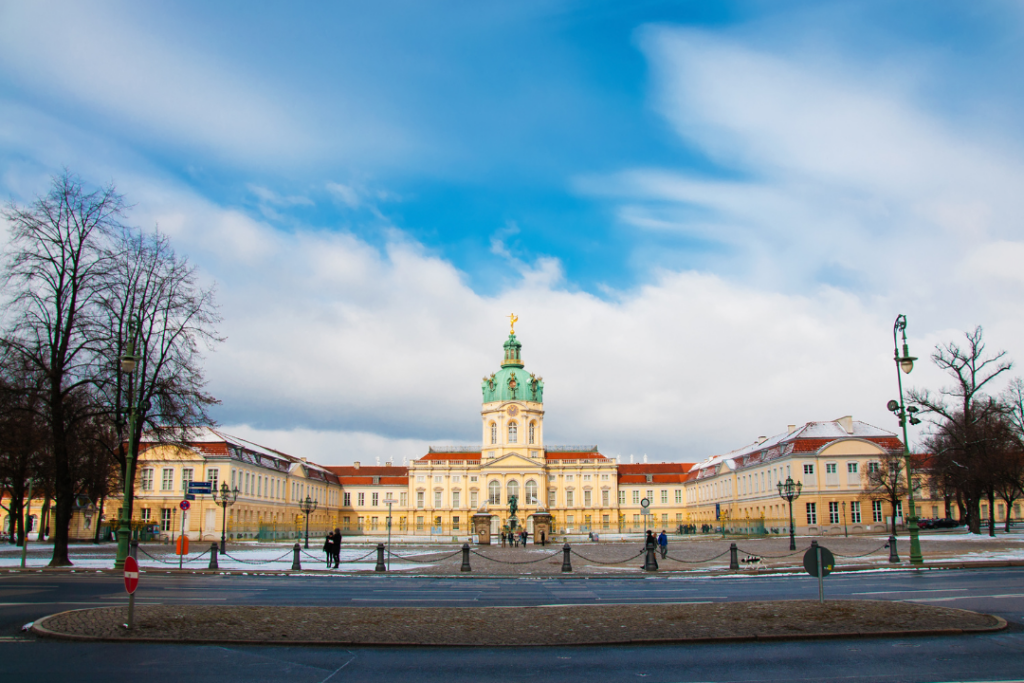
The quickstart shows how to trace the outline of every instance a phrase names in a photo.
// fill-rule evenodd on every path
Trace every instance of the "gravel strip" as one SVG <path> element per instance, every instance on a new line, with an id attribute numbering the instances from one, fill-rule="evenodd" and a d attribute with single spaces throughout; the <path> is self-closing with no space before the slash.
<path id="1" fill-rule="evenodd" d="M 395 608 L 137 605 L 134 628 L 130 633 L 123 626 L 127 619 L 127 607 L 111 607 L 64 612 L 38 621 L 33 629 L 41 636 L 115 640 L 136 640 L 215 643 L 248 642 L 267 644 L 368 644 L 528 646 L 719 640 L 726 639 L 831 637 L 891 633 L 904 634 L 934 632 L 956 633 L 1004 628 L 1007 622 L 993 616 L 936 606 L 907 603 L 859 600 L 855 601 L 794 601 L 681 604 L 458 608 Z"/>

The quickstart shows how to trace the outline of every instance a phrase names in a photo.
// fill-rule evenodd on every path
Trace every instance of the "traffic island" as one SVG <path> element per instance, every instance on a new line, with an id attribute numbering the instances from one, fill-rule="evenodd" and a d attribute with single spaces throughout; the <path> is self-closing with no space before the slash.
<path id="1" fill-rule="evenodd" d="M 301 645 L 534 646 L 778 640 L 927 635 L 953 635 L 1001 630 L 1007 623 L 999 617 L 962 610 L 912 603 L 858 600 L 857 601 L 799 601 L 513 607 L 411 608 L 136 605 L 133 630 L 126 629 L 128 607 L 110 607 L 69 611 L 45 617 L 34 624 L 32 631 L 41 637 L 93 641 Z"/>

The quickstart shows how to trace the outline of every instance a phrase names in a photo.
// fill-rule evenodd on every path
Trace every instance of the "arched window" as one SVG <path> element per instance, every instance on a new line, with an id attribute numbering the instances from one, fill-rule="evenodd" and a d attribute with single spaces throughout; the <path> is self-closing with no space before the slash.
<path id="1" fill-rule="evenodd" d="M 508 430 L 508 443 L 512 444 L 517 443 L 517 425 L 514 421 L 509 423 Z"/>
<path id="2" fill-rule="evenodd" d="M 488 485 L 488 490 L 489 494 L 488 503 L 495 505 L 500 505 L 500 485 L 498 481 L 492 480 Z"/>
<path id="3" fill-rule="evenodd" d="M 525 504 L 532 505 L 536 505 L 538 502 L 537 498 L 538 490 L 537 483 L 533 480 L 526 481 L 525 490 Z"/>
<path id="4" fill-rule="evenodd" d="M 529 444 L 535 444 L 535 429 L 536 423 L 532 421 L 529 425 Z"/>
<path id="5" fill-rule="evenodd" d="M 492 422 L 491 425 L 491 443 L 492 445 L 497 443 L 497 427 L 496 423 Z"/>
<path id="6" fill-rule="evenodd" d="M 519 485 L 517 481 L 513 480 L 507 483 L 507 494 L 509 499 L 512 496 L 516 496 L 518 500 L 519 490 Z"/>

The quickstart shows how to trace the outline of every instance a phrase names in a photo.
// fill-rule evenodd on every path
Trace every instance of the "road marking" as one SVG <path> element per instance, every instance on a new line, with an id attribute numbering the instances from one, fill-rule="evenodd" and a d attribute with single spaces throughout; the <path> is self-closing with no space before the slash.
<path id="1" fill-rule="evenodd" d="M 967 596 L 958 596 L 939 598 L 925 598 L 909 599 L 906 601 L 917 602 L 935 602 L 959 600 L 975 599 L 992 598 L 990 599 L 1001 598 L 1024 598 L 1024 593 L 1019 593 L 1017 594 L 980 595 L 974 594 Z"/>
<path id="2" fill-rule="evenodd" d="M 970 590 L 965 588 L 959 589 L 924 589 L 916 590 L 914 589 L 902 591 L 883 591 L 861 592 L 855 592 L 849 594 L 853 595 L 865 595 L 888 594 L 917 593 L 940 592 L 960 592 Z"/>

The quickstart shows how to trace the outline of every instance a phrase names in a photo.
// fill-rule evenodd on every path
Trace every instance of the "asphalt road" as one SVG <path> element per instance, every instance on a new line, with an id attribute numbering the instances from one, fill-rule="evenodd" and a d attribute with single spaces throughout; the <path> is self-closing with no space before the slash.
<path id="1" fill-rule="evenodd" d="M 909 600 L 998 614 L 1012 623 L 1009 631 L 979 636 L 888 639 L 879 638 L 797 642 L 627 647 L 532 648 L 412 648 L 244 647 L 62 643 L 24 639 L 19 633 L 20 626 L 41 616 L 68 609 L 125 603 L 120 576 L 92 573 L 0 574 L 0 680 L 65 681 L 72 673 L 76 682 L 125 680 L 125 673 L 144 678 L 145 683 L 168 681 L 492 681 L 520 680 L 583 682 L 636 680 L 653 681 L 1003 681 L 1024 679 L 1024 568 L 979 570 L 857 572 L 826 577 L 826 598 Z M 571 604 L 607 604 L 817 598 L 816 580 L 801 575 L 706 578 L 598 578 L 506 579 L 463 577 L 453 579 L 392 576 L 225 576 L 144 574 L 137 597 L 140 603 L 404 606 L 517 606 Z"/>

